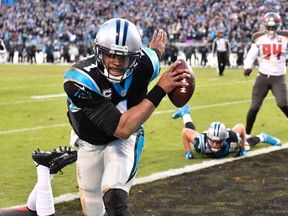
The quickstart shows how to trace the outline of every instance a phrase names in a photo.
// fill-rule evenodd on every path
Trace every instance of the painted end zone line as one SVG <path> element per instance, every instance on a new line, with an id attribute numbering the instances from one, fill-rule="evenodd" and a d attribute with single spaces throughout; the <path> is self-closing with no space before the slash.
<path id="1" fill-rule="evenodd" d="M 218 165 L 238 160 L 242 160 L 249 157 L 253 157 L 258 155 L 265 154 L 275 151 L 277 151 L 288 148 L 288 143 L 287 143 L 280 146 L 274 146 L 266 147 L 256 150 L 249 151 L 247 152 L 247 156 L 243 157 L 236 157 L 230 158 L 216 159 L 205 161 L 201 163 L 192 165 L 189 165 L 182 168 L 174 169 L 158 173 L 153 174 L 149 176 L 137 178 L 134 181 L 133 186 L 139 184 L 147 183 L 166 178 L 182 174 L 199 170 Z M 54 198 L 54 200 L 55 204 L 74 200 L 79 198 L 78 192 L 73 194 L 71 193 L 69 194 L 65 194 Z"/>

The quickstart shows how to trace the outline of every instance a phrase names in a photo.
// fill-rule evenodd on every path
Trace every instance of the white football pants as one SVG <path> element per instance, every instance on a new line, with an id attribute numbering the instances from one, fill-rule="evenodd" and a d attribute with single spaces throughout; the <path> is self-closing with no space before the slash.
<path id="1" fill-rule="evenodd" d="M 77 140 L 77 145 L 79 146 L 77 163 L 77 176 L 79 188 L 81 203 L 84 214 L 88 216 L 101 216 L 105 214 L 104 204 L 102 198 L 105 192 L 111 189 L 122 189 L 128 193 L 131 187 L 137 171 L 140 157 L 144 146 L 144 133 L 143 129 L 139 129 L 137 132 L 130 136 L 130 138 L 126 140 L 120 139 L 115 140 L 105 145 L 93 145 L 80 139 Z"/>

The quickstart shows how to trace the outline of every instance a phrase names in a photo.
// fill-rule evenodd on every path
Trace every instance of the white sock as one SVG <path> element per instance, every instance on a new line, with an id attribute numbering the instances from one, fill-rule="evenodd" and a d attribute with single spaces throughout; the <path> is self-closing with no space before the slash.
<path id="1" fill-rule="evenodd" d="M 40 216 L 45 216 L 55 214 L 55 210 L 53 196 L 50 180 L 52 176 L 50 176 L 50 172 L 48 168 L 44 166 L 40 165 L 37 168 L 38 181 L 37 184 L 37 193 L 36 206 L 37 214 Z"/>
<path id="2" fill-rule="evenodd" d="M 29 195 L 27 202 L 27 206 L 30 210 L 35 211 L 36 211 L 36 206 L 37 190 L 37 183 L 36 183 L 33 189 Z"/>
<path id="3" fill-rule="evenodd" d="M 193 122 L 190 114 L 184 114 L 183 117 L 183 121 L 184 125 L 188 122 Z"/>
<path id="4" fill-rule="evenodd" d="M 260 142 L 264 142 L 264 137 L 261 135 L 256 135 L 258 138 L 259 136 Z"/>
<path id="5" fill-rule="evenodd" d="M 33 189 L 29 195 L 27 202 L 27 206 L 30 210 L 35 211 L 36 211 L 36 206 L 37 194 L 37 190 L 38 184 L 36 183 Z M 54 175 L 55 174 L 50 174 L 50 181 L 51 181 Z"/>

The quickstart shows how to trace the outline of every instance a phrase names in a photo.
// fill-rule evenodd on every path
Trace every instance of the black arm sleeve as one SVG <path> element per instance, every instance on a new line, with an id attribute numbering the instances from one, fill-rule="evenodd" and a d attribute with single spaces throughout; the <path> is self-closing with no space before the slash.
<path id="1" fill-rule="evenodd" d="M 94 131 L 100 130 L 105 131 L 108 135 L 112 136 L 116 129 L 120 120 L 122 113 L 116 108 L 114 104 L 104 97 L 78 84 L 70 81 L 64 83 L 64 88 L 70 100 L 76 107 L 81 109 L 80 111 L 74 112 L 70 110 L 69 115 L 70 120 L 74 127 L 76 125 L 79 127 L 84 127 L 87 125 L 95 125 Z"/>
<path id="2" fill-rule="evenodd" d="M 119 123 L 122 114 L 121 113 L 112 103 L 107 100 L 105 100 L 101 105 L 96 108 L 83 108 L 83 111 L 96 127 L 100 128 L 105 131 L 108 135 L 112 136 L 114 133 Z"/>

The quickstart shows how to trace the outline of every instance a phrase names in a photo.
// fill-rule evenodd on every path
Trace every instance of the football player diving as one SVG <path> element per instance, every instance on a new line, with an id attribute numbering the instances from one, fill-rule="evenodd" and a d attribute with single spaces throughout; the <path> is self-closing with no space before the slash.
<path id="1" fill-rule="evenodd" d="M 185 127 L 182 131 L 182 139 L 184 146 L 186 159 L 192 159 L 196 157 L 191 150 L 191 145 L 197 153 L 201 153 L 204 157 L 211 158 L 221 158 L 225 157 L 231 153 L 236 153 L 236 156 L 246 156 L 246 150 L 249 150 L 260 142 L 264 142 L 276 146 L 281 146 L 281 141 L 274 137 L 265 133 L 260 134 L 255 136 L 246 136 L 245 126 L 240 123 L 236 124 L 232 129 L 228 129 L 222 122 L 212 122 L 209 126 L 207 130 L 201 133 L 197 132 L 190 113 L 190 105 L 186 105 L 181 108 L 177 110 L 173 113 L 172 118 L 175 119 L 182 117 Z"/>

